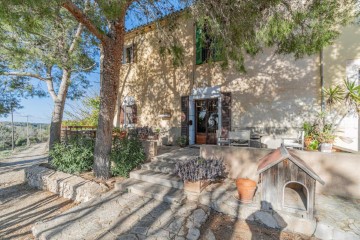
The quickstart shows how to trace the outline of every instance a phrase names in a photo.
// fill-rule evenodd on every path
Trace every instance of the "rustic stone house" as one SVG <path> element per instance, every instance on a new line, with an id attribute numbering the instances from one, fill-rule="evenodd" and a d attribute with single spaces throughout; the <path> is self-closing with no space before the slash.
<path id="1" fill-rule="evenodd" d="M 120 84 L 117 112 L 113 124 L 120 127 L 147 126 L 161 130 L 160 143 L 174 143 L 179 135 L 187 136 L 190 144 L 216 144 L 215 130 L 220 129 L 245 129 L 250 128 L 266 134 L 261 141 L 272 149 L 280 146 L 281 136 L 295 136 L 304 121 L 312 120 L 321 109 L 322 94 L 321 87 L 343 81 L 347 76 L 358 82 L 360 77 L 360 41 L 360 27 L 350 26 L 343 28 L 340 37 L 333 46 L 328 47 L 320 54 L 297 60 L 288 55 L 275 55 L 272 49 L 266 49 L 254 58 L 248 57 L 245 63 L 247 74 L 240 73 L 231 67 L 225 71 L 220 67 L 221 63 L 216 61 L 208 62 L 206 58 L 208 49 L 200 49 L 197 45 L 196 25 L 193 20 L 185 17 L 180 12 L 175 25 L 171 28 L 171 41 L 178 41 L 183 47 L 182 64 L 174 64 L 174 58 L 162 52 L 158 36 L 162 32 L 157 30 L 155 23 L 142 26 L 127 33 Z M 338 141 L 337 144 L 348 149 L 359 151 L 359 118 L 353 116 L 343 119 L 342 131 L 351 141 Z"/>

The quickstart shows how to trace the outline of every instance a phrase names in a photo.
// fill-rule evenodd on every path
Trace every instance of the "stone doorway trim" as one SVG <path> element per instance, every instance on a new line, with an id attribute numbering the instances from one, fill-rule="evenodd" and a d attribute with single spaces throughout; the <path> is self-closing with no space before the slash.
<path id="1" fill-rule="evenodd" d="M 193 89 L 190 96 L 189 97 L 189 120 L 192 121 L 192 125 L 189 126 L 189 145 L 194 145 L 195 143 L 195 100 L 214 98 L 218 98 L 218 129 L 221 129 L 221 97 L 220 86 L 213 86 L 215 87 L 211 87 L 197 88 Z"/>

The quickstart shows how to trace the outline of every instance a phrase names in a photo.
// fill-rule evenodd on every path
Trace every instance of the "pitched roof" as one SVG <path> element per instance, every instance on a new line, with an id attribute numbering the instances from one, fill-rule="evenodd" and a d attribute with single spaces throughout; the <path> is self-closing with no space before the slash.
<path id="1" fill-rule="evenodd" d="M 291 161 L 304 171 L 313 178 L 318 181 L 322 184 L 326 184 L 325 183 L 309 166 L 292 151 L 288 151 L 284 146 L 282 146 L 265 156 L 261 159 L 260 160 L 258 165 L 257 174 L 259 174 L 263 172 L 276 165 L 282 161 L 286 159 L 288 159 Z"/>

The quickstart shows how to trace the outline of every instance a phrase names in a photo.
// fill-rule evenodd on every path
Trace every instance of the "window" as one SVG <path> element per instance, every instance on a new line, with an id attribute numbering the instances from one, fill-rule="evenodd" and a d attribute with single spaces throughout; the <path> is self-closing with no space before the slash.
<path id="1" fill-rule="evenodd" d="M 133 63 L 135 58 L 135 56 L 134 52 L 135 46 L 133 45 L 128 46 L 124 47 L 123 55 L 123 59 L 122 60 L 123 64 Z"/>
<path id="2" fill-rule="evenodd" d="M 348 60 L 346 63 L 346 70 L 347 80 L 348 80 L 357 84 L 360 84 L 360 59 L 356 59 L 354 60 Z"/>
<path id="3" fill-rule="evenodd" d="M 134 126 L 137 122 L 137 108 L 134 97 L 130 97 L 129 96 L 125 97 L 122 105 L 120 111 L 120 124 L 124 127 L 134 127 Z"/>
<path id="4" fill-rule="evenodd" d="M 201 64 L 208 61 L 220 61 L 223 59 L 221 46 L 218 40 L 214 39 L 207 33 L 206 26 L 204 28 L 196 27 L 196 64 Z"/>

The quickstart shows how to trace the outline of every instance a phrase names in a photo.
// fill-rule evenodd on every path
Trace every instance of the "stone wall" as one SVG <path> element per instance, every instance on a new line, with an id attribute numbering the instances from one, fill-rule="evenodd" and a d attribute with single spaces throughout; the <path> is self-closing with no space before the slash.
<path id="1" fill-rule="evenodd" d="M 360 154 L 344 153 L 326 153 L 295 150 L 296 154 L 302 159 L 325 181 L 325 186 L 317 182 L 316 191 L 317 193 L 340 196 L 348 198 L 353 198 L 360 199 L 360 174 L 358 173 L 360 164 Z M 258 165 L 258 160 L 273 150 L 269 149 L 246 148 L 206 145 L 200 147 L 200 156 L 206 158 L 213 158 L 211 157 L 223 158 L 225 162 L 228 174 L 228 178 L 235 179 L 241 177 L 247 177 L 257 181 L 258 177 L 256 173 Z"/>
<path id="2" fill-rule="evenodd" d="M 146 162 L 151 161 L 151 159 L 157 155 L 157 141 L 155 140 L 145 140 L 141 141 L 145 152 L 146 158 Z"/>
<path id="3" fill-rule="evenodd" d="M 34 165 L 25 169 L 25 177 L 28 184 L 32 187 L 52 192 L 61 196 L 68 199 L 71 199 L 77 202 L 86 202 L 98 196 L 102 193 L 107 191 L 108 189 L 105 185 L 101 185 L 95 182 L 89 181 L 77 176 L 57 171 L 52 170 L 38 165 Z"/>

